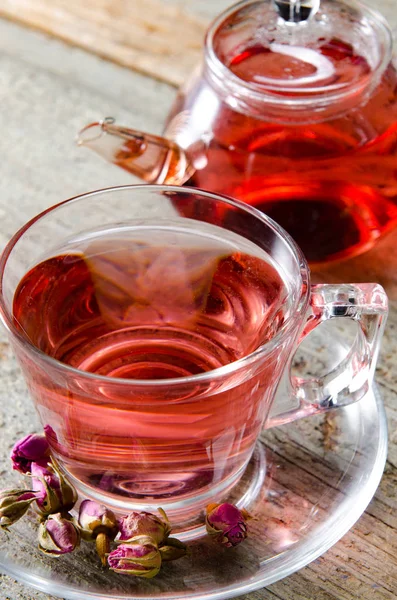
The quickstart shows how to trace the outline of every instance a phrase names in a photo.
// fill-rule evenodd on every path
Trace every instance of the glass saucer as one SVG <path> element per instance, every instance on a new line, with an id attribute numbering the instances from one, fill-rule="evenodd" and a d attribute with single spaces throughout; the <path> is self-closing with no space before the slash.
<path id="1" fill-rule="evenodd" d="M 348 531 L 364 511 L 376 490 L 383 472 L 387 448 L 387 431 L 385 415 L 379 392 L 374 386 L 360 402 L 354 405 L 263 432 L 253 459 L 263 465 L 263 455 L 267 468 L 249 508 L 255 518 L 249 522 L 250 536 L 244 543 L 233 549 L 221 549 L 205 536 L 190 542 L 191 555 L 176 562 L 165 564 L 159 576 L 151 580 L 138 579 L 112 573 L 101 567 L 91 545 L 84 543 L 75 553 L 56 559 L 45 556 L 38 551 L 36 542 L 37 522 L 32 512 L 6 532 L 0 531 L 0 570 L 29 586 L 61 598 L 79 600 L 93 599 L 102 600 L 174 600 L 184 598 L 211 600 L 232 598 L 271 584 L 308 564 L 326 551 Z M 3 410 L 2 436 L 0 442 L 0 468 L 2 489 L 12 487 L 20 481 L 18 474 L 10 472 L 9 453 L 15 439 L 40 428 L 30 401 L 21 402 L 21 383 L 13 373 L 8 373 L 14 382 Z M 19 390 L 15 388 L 15 378 L 18 382 Z"/>

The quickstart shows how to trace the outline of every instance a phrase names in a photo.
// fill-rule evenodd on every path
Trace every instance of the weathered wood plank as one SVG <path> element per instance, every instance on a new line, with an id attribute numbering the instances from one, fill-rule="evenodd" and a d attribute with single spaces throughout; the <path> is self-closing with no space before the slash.
<path id="1" fill-rule="evenodd" d="M 189 0 L 87 0 L 1 0 L 0 7 L 0 16 L 42 31 L 118 64 L 128 67 L 174 85 L 180 85 L 188 76 L 200 57 L 205 31 L 209 21 L 232 3 L 227 0 L 201 1 Z M 393 25 L 397 26 L 394 0 L 382 0 L 380 7 Z M 378 7 L 378 3 L 368 0 L 368 3 Z"/>
<path id="2" fill-rule="evenodd" d="M 0 4 L 0 15 L 38 29 L 112 61 L 175 85 L 182 83 L 190 73 L 192 68 L 200 58 L 206 21 L 198 17 L 193 17 L 185 12 L 181 5 L 165 4 L 156 0 L 84 0 L 22 0 L 3 0 Z"/>

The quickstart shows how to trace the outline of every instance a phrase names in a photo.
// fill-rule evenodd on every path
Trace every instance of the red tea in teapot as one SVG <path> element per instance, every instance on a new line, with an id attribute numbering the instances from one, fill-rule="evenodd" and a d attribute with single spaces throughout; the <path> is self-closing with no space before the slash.
<path id="1" fill-rule="evenodd" d="M 182 89 L 171 111 L 163 138 L 102 123 L 108 138 L 90 137 L 92 126 L 85 128 L 82 142 L 122 167 L 150 183 L 185 184 L 224 194 L 242 200 L 269 215 L 287 230 L 302 249 L 312 266 L 357 255 L 371 248 L 378 238 L 397 224 L 397 73 L 392 61 L 391 33 L 381 16 L 362 5 L 341 0 L 313 0 L 303 3 L 296 0 L 247 0 L 227 11 L 216 20 L 206 36 L 204 66 Z M 290 22 L 284 21 L 280 15 L 292 15 Z M 184 212 L 183 202 L 178 200 L 177 209 Z M 294 22 L 303 16 L 308 22 Z"/>
<path id="2" fill-rule="evenodd" d="M 397 74 L 391 65 L 367 103 L 334 119 L 325 122 L 289 125 L 269 123 L 234 110 L 224 103 L 220 108 L 213 123 L 213 136 L 207 151 L 207 165 L 202 169 L 197 169 L 188 184 L 226 194 L 244 201 L 269 215 L 290 233 L 312 264 L 348 257 L 371 247 L 379 236 L 397 223 Z M 331 58 L 338 70 L 337 84 L 346 77 L 360 79 L 370 71 L 364 58 L 355 54 L 352 48 L 336 39 L 320 47 L 322 55 Z M 262 63 L 269 65 L 269 51 L 260 46 L 254 46 L 234 58 L 229 67 L 239 77 L 260 79 Z M 299 60 L 282 60 L 280 65 L 272 65 L 273 69 L 295 67 Z"/>

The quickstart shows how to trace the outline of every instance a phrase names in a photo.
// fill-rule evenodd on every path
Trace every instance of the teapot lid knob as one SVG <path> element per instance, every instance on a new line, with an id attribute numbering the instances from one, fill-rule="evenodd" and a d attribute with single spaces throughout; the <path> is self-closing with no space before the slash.
<path id="1" fill-rule="evenodd" d="M 307 21 L 312 16 L 317 13 L 320 5 L 320 0 L 273 0 L 273 1 L 280 16 L 286 23 L 293 24 L 299 23 L 303 21 Z"/>

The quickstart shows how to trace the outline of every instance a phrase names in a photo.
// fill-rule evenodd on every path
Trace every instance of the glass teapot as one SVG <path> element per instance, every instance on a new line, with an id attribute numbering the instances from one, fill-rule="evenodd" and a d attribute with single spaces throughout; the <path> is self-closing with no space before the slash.
<path id="1" fill-rule="evenodd" d="M 397 72 L 392 62 L 392 36 L 384 17 L 356 0 L 245 0 L 219 16 L 210 27 L 205 40 L 203 64 L 179 92 L 161 137 L 118 126 L 111 118 L 87 126 L 79 134 L 78 142 L 149 183 L 195 186 L 237 198 L 256 207 L 281 224 L 296 240 L 313 266 L 359 254 L 371 248 L 378 238 L 397 225 Z M 179 201 L 178 210 L 185 211 L 183 201 Z"/>

